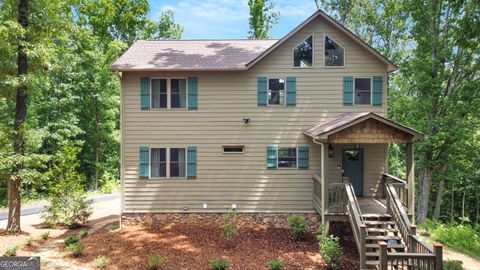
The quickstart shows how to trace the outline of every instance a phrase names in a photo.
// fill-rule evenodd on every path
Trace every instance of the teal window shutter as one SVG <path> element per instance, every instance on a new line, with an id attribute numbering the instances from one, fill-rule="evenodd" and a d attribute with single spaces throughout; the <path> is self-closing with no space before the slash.
<path id="1" fill-rule="evenodd" d="M 276 169 L 277 167 L 277 147 L 275 146 L 267 146 L 267 169 Z"/>
<path id="2" fill-rule="evenodd" d="M 139 177 L 142 179 L 148 179 L 149 177 L 149 165 L 150 159 L 149 155 L 150 155 L 149 147 L 141 146 L 139 150 Z"/>
<path id="3" fill-rule="evenodd" d="M 295 106 L 296 104 L 296 78 L 294 77 L 287 77 L 286 80 L 286 105 L 289 106 Z"/>
<path id="4" fill-rule="evenodd" d="M 187 178 L 190 179 L 196 179 L 197 173 L 197 151 L 195 146 L 188 146 L 187 149 Z"/>
<path id="5" fill-rule="evenodd" d="M 309 148 L 307 147 L 298 147 L 298 168 L 301 169 L 308 169 L 309 167 Z"/>
<path id="6" fill-rule="evenodd" d="M 346 105 L 353 105 L 353 77 L 344 77 L 343 80 L 343 104 Z"/>
<path id="7" fill-rule="evenodd" d="M 373 105 L 377 106 L 381 106 L 382 105 L 382 101 L 383 91 L 382 92 L 383 84 L 383 77 L 379 76 L 374 76 L 373 79 Z"/>
<path id="8" fill-rule="evenodd" d="M 141 110 L 149 110 L 150 108 L 150 78 L 148 77 L 143 77 L 140 79 L 141 93 Z"/>
<path id="9" fill-rule="evenodd" d="M 198 78 L 196 77 L 188 77 L 188 109 L 191 110 L 197 110 L 198 108 Z"/>
<path id="10" fill-rule="evenodd" d="M 257 102 L 258 106 L 266 106 L 267 104 L 267 79 L 268 81 L 267 77 L 258 77 L 257 80 Z"/>

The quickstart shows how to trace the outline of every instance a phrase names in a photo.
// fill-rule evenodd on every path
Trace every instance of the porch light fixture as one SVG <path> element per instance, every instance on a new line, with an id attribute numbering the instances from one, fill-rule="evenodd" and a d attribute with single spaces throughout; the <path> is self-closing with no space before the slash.
<path id="1" fill-rule="evenodd" d="M 329 143 L 328 150 L 328 156 L 329 158 L 333 158 L 334 156 L 334 150 L 332 145 L 330 144 Z"/>
<path id="2" fill-rule="evenodd" d="M 250 122 L 250 118 L 245 117 L 244 119 L 243 117 L 243 121 L 246 125 L 247 124 Z"/>

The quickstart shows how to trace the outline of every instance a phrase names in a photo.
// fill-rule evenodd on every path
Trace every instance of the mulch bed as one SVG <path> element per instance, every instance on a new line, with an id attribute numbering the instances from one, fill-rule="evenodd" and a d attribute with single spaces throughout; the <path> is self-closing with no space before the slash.
<path id="1" fill-rule="evenodd" d="M 84 255 L 74 259 L 79 263 L 87 263 L 93 267 L 93 259 L 103 254 L 111 259 L 107 269 L 147 269 L 147 262 L 149 255 L 159 253 L 167 258 L 166 265 L 161 269 L 196 269 L 211 269 L 208 260 L 213 259 L 226 258 L 230 264 L 229 269 L 253 270 L 268 269 L 267 262 L 272 259 L 281 258 L 285 263 L 285 269 L 326 269 L 321 257 L 318 252 L 319 248 L 315 235 L 307 233 L 305 241 L 295 242 L 291 240 L 289 230 L 270 228 L 261 226 L 247 227 L 240 227 L 235 236 L 234 244 L 230 245 L 221 237 L 221 230 L 219 226 L 179 224 L 161 228 L 138 226 L 130 226 L 119 230 L 111 231 L 104 229 L 98 231 L 81 240 L 86 246 Z M 359 269 L 357 252 L 353 243 L 344 243 L 343 269 Z"/>

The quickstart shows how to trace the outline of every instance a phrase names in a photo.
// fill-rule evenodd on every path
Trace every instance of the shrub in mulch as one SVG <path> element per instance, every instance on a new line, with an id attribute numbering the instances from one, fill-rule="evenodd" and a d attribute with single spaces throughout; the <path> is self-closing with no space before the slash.
<path id="1" fill-rule="evenodd" d="M 280 229 L 257 226 L 248 227 L 244 226 L 239 227 L 235 236 L 235 245 L 229 248 L 225 248 L 225 240 L 222 236 L 222 230 L 221 226 L 191 224 L 179 224 L 158 228 L 139 226 L 129 226 L 117 231 L 100 230 L 91 234 L 82 241 L 86 247 L 83 256 L 74 259 L 79 263 L 91 263 L 99 256 L 107 256 L 110 260 L 109 267 L 116 269 L 148 269 L 148 263 L 145 257 L 151 254 L 160 254 L 168 258 L 161 269 L 211 269 L 209 262 L 212 258 L 225 258 L 229 263 L 229 270 L 242 269 L 269 270 L 268 262 L 274 257 L 284 262 L 284 270 L 296 269 L 327 269 L 319 253 L 319 246 L 315 234 L 306 233 L 303 241 L 297 242 L 292 240 L 289 229 Z M 354 243 L 346 243 L 342 260 L 342 266 L 346 269 L 359 269 L 358 256 Z"/>

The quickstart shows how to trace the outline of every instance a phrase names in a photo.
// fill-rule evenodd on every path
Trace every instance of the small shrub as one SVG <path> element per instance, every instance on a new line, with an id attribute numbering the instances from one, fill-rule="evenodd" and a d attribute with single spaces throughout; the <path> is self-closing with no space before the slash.
<path id="1" fill-rule="evenodd" d="M 319 242 L 320 250 L 320 254 L 327 265 L 328 269 L 341 269 L 341 262 L 340 258 L 343 253 L 342 248 L 340 244 L 340 238 L 332 235 L 328 236 L 324 236 L 325 228 L 324 224 L 320 228 L 317 238 Z"/>
<path id="2" fill-rule="evenodd" d="M 49 237 L 49 231 L 45 232 L 41 234 L 41 238 L 44 240 L 47 240 Z"/>
<path id="3" fill-rule="evenodd" d="M 79 233 L 79 237 L 82 238 L 84 238 L 88 236 L 88 231 L 86 230 L 81 230 Z"/>
<path id="4" fill-rule="evenodd" d="M 443 270 L 463 270 L 463 262 L 458 260 L 447 260 L 443 261 Z"/>
<path id="5" fill-rule="evenodd" d="M 224 270 L 228 269 L 229 265 L 228 261 L 222 258 L 223 259 L 215 259 L 209 260 L 209 264 L 211 265 L 213 270 Z"/>
<path id="6" fill-rule="evenodd" d="M 80 242 L 75 242 L 77 243 L 73 243 L 67 246 L 67 250 L 75 257 L 81 256 L 83 254 L 85 247 L 85 245 L 84 244 Z"/>
<path id="7" fill-rule="evenodd" d="M 106 256 L 99 256 L 94 259 L 95 265 L 96 268 L 100 269 L 104 269 L 107 265 L 109 262 L 109 258 Z"/>
<path id="8" fill-rule="evenodd" d="M 293 214 L 288 217 L 288 222 L 292 236 L 293 240 L 297 241 L 303 239 L 307 228 L 307 222 L 304 218 L 297 214 Z"/>
<path id="9" fill-rule="evenodd" d="M 72 244 L 79 242 L 79 237 L 75 235 L 73 235 L 68 237 L 64 240 L 65 246 L 70 246 Z"/>
<path id="10" fill-rule="evenodd" d="M 159 254 L 152 254 L 148 259 L 148 265 L 149 269 L 154 270 L 156 270 L 162 267 L 166 261 L 166 257 L 163 256 Z"/>
<path id="11" fill-rule="evenodd" d="M 34 238 L 30 236 L 26 238 L 25 241 L 25 245 L 28 246 L 32 246 L 33 244 Z"/>
<path id="12" fill-rule="evenodd" d="M 284 267 L 285 266 L 283 261 L 281 259 L 278 259 L 274 260 L 270 260 L 268 263 L 269 268 L 272 270 L 282 270 Z"/>
<path id="13" fill-rule="evenodd" d="M 119 226 L 117 225 L 109 225 L 106 229 L 109 231 L 111 231 L 119 229 Z"/>
<path id="14" fill-rule="evenodd" d="M 4 254 L 4 256 L 16 256 L 17 254 L 17 252 L 19 247 L 18 245 L 7 249 Z"/>
<path id="15" fill-rule="evenodd" d="M 232 242 L 233 239 L 237 230 L 237 213 L 236 209 L 231 208 L 233 209 L 228 210 L 230 211 L 224 215 L 223 222 L 222 231 L 222 235 L 227 241 Z"/>

